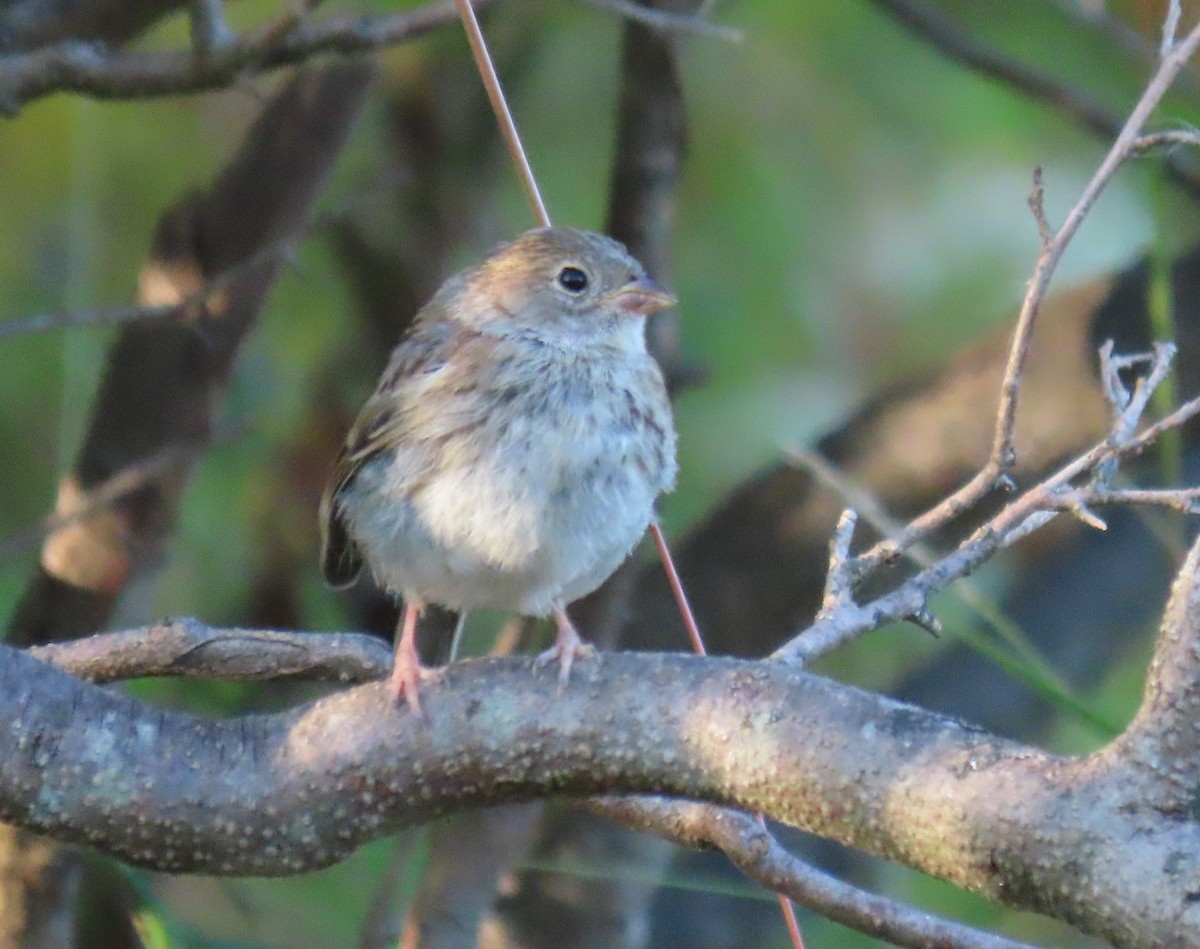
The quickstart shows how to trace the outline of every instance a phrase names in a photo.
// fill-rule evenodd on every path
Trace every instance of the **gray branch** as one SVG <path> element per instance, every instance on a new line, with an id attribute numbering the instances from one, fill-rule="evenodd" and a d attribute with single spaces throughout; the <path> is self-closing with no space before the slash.
<path id="1" fill-rule="evenodd" d="M 302 872 L 337 861 L 361 844 L 444 813 L 490 804 L 602 793 L 660 793 L 747 809 L 901 862 L 1011 905 L 1048 913 L 1127 946 L 1200 945 L 1200 905 L 1188 897 L 1200 875 L 1200 827 L 1188 813 L 1163 813 L 1142 807 L 1145 782 L 1133 784 L 1109 752 L 1082 759 L 1060 758 L 992 736 L 956 721 L 770 663 L 677 656 L 610 654 L 583 666 L 561 697 L 553 676 L 535 674 L 526 660 L 485 660 L 457 664 L 427 696 L 427 722 L 393 705 L 383 684 L 367 684 L 283 713 L 212 722 L 155 709 L 68 676 L 7 646 L 0 652 L 0 818 L 64 839 L 89 843 L 130 862 L 173 872 L 272 875 Z"/>

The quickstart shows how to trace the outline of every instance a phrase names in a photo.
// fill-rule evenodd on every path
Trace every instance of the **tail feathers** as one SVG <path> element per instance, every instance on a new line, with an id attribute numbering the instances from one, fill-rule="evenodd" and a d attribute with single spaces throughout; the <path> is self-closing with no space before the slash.
<path id="1" fill-rule="evenodd" d="M 327 583 L 336 590 L 351 586 L 359 576 L 363 565 L 363 561 L 361 552 L 349 534 L 337 506 L 333 503 L 323 518 L 323 532 L 321 558 L 323 575 Z"/>

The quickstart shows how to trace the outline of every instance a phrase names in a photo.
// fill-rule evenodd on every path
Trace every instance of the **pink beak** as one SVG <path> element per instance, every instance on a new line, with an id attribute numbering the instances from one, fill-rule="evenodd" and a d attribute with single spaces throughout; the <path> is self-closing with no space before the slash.
<path id="1" fill-rule="evenodd" d="M 632 280 L 611 294 L 610 298 L 620 312 L 633 316 L 647 316 L 669 308 L 677 304 L 677 298 L 648 277 L 643 276 Z"/>

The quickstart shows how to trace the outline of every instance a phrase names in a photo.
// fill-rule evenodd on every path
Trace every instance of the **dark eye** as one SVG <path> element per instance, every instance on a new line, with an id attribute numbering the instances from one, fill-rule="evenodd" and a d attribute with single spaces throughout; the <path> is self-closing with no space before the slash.
<path id="1" fill-rule="evenodd" d="M 562 288 L 573 294 L 582 293 L 588 286 L 588 276 L 583 270 L 572 266 L 566 266 L 558 274 L 558 282 Z"/>

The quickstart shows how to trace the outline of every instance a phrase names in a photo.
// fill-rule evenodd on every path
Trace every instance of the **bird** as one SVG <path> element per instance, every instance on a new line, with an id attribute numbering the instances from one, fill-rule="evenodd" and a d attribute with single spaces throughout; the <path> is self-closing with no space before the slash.
<path id="1" fill-rule="evenodd" d="M 575 659 L 593 655 L 566 613 L 566 606 L 598 588 L 632 552 L 655 517 L 656 500 L 675 486 L 677 437 L 663 374 L 646 347 L 646 318 L 678 303 L 619 242 L 597 233 L 560 226 L 529 230 L 445 281 L 414 319 L 345 440 L 321 503 L 322 567 L 326 582 L 338 589 L 353 584 L 365 566 L 383 589 L 403 600 L 390 681 L 394 700 L 421 716 L 420 683 L 441 678 L 441 670 L 423 666 L 415 644 L 418 620 L 426 606 L 437 605 L 460 613 L 486 608 L 555 619 L 554 645 L 535 659 L 535 668 L 558 661 L 560 691 L 566 687 Z"/>

